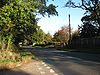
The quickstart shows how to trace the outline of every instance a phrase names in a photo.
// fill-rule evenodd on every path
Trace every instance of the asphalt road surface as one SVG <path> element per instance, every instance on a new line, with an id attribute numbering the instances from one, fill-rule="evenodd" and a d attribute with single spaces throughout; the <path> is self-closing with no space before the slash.
<path id="1" fill-rule="evenodd" d="M 60 75 L 100 75 L 100 54 L 89 54 L 85 53 L 71 52 L 57 50 L 53 48 L 46 48 L 48 49 L 42 48 L 34 48 L 27 46 L 26 48 L 32 52 L 33 54 L 37 56 L 42 60 L 48 64 Z"/>

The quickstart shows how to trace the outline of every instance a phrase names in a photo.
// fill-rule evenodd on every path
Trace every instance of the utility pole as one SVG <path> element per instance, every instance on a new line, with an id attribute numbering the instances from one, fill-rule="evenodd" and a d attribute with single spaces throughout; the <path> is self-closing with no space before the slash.
<path id="1" fill-rule="evenodd" d="M 71 30 L 70 19 L 70 13 L 69 15 L 69 42 L 71 45 Z"/>

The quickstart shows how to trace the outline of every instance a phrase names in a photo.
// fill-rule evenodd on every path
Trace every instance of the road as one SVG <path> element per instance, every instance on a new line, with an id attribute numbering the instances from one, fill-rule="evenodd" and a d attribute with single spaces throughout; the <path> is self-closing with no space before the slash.
<path id="1" fill-rule="evenodd" d="M 57 50 L 53 48 L 46 48 L 48 49 L 42 48 L 37 48 L 27 47 L 27 49 L 31 51 L 33 54 L 37 56 L 42 60 L 47 63 L 60 75 L 100 75 L 100 54 L 89 54 L 85 53 L 71 52 Z"/>

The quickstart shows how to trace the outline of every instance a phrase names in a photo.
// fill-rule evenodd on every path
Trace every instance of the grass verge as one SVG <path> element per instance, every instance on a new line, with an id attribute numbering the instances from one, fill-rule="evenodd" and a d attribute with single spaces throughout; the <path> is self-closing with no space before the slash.
<path id="1" fill-rule="evenodd" d="M 24 49 L 21 50 L 15 51 L 4 51 L 0 50 L 0 70 L 3 69 L 10 69 L 21 65 L 26 63 L 31 62 L 32 59 L 36 57 L 30 53 L 32 52 L 30 52 Z"/>
<path id="2" fill-rule="evenodd" d="M 53 48 L 55 46 L 53 45 L 48 45 L 44 46 L 33 46 L 36 48 Z"/>

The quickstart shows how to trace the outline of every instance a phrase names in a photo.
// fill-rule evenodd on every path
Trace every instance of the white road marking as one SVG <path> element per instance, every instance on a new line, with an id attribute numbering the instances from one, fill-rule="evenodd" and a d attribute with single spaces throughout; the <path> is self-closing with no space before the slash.
<path id="1" fill-rule="evenodd" d="M 42 64 L 45 64 L 43 61 Z"/>
<path id="2" fill-rule="evenodd" d="M 50 69 L 50 72 L 52 73 L 56 72 L 52 69 Z"/>
<path id="3" fill-rule="evenodd" d="M 45 68 L 50 69 L 50 67 L 48 66 Z"/>
<path id="4" fill-rule="evenodd" d="M 57 74 L 56 74 L 54 70 L 49 68 L 52 68 L 48 66 L 45 62 L 41 61 L 42 64 L 48 69 L 50 69 L 50 73 L 53 73 L 53 75 L 59 75 Z M 39 66 L 39 63 L 36 63 L 38 69 L 41 70 L 43 69 Z M 40 72 L 41 74 L 45 74 L 45 72 L 43 71 Z"/>
<path id="5" fill-rule="evenodd" d="M 45 74 L 45 72 L 40 72 L 41 74 Z"/>
<path id="6" fill-rule="evenodd" d="M 47 66 L 45 63 L 44 66 Z"/>
<path id="7" fill-rule="evenodd" d="M 40 70 L 43 68 L 38 68 Z"/>

